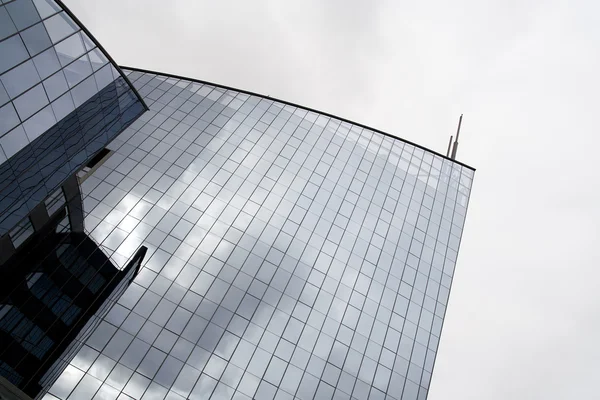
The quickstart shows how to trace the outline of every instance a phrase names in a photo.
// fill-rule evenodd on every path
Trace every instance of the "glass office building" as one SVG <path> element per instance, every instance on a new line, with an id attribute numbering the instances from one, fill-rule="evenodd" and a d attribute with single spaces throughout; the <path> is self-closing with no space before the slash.
<path id="1" fill-rule="evenodd" d="M 0 237 L 4 235 L 18 223 L 22 223 L 38 204 L 48 197 L 84 165 L 121 131 L 146 109 L 144 104 L 114 63 L 110 62 L 108 56 L 99 46 L 60 4 L 52 0 L 2 0 L 0 7 Z M 18 245 L 24 238 L 12 242 Z"/>
<path id="2" fill-rule="evenodd" d="M 0 399 L 12 399 L 19 390 L 18 398 L 35 397 L 44 393 L 70 362 L 102 318 L 135 276 L 143 259 L 145 248 L 141 245 L 128 263 L 117 266 L 85 232 L 84 212 L 79 182 L 84 180 L 97 162 L 106 156 L 105 146 L 147 109 L 142 99 L 121 71 L 89 33 L 61 3 L 50 0 L 2 0 L 0 6 Z"/>
<path id="3" fill-rule="evenodd" d="M 148 105 L 103 143 L 107 150 L 99 163 L 81 164 L 71 173 L 71 190 L 80 189 L 83 235 L 96 245 L 117 272 L 128 273 L 127 284 L 105 301 L 76 339 L 76 343 L 39 382 L 38 398 L 55 399 L 425 399 L 428 392 L 466 214 L 474 170 L 466 165 L 398 138 L 343 119 L 281 101 L 199 81 L 140 70 L 124 69 L 124 76 L 111 64 L 129 94 L 130 104 Z M 138 275 L 128 272 L 137 261 Z M 0 375 L 8 379 L 8 373 L 0 367 Z M 140 262 L 139 249 L 146 253 Z"/>
<path id="4" fill-rule="evenodd" d="M 108 255 L 124 263 L 141 243 L 149 248 L 146 262 L 139 275 L 52 388 L 47 398 L 71 399 L 98 396 L 129 398 L 239 398 L 276 399 L 376 398 L 417 399 L 426 397 L 440 334 L 461 235 L 473 170 L 413 145 L 363 127 L 302 108 L 216 86 L 139 71 L 128 71 L 129 77 L 150 108 L 108 147 L 115 152 L 82 186 L 87 229 Z"/>

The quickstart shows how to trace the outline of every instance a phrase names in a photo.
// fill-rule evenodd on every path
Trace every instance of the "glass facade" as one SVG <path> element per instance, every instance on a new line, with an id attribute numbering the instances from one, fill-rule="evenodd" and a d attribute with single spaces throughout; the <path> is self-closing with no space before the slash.
<path id="1" fill-rule="evenodd" d="M 43 399 L 395 399 L 426 399 L 456 262 L 474 170 L 401 140 L 328 116 L 270 99 L 198 82 L 136 71 L 126 72 L 150 108 L 108 146 L 115 153 L 82 184 L 86 231 L 119 268 L 124 266 L 141 245 L 148 247 L 145 261 L 137 277 L 98 325 Z"/>
<path id="2" fill-rule="evenodd" d="M 2 122 L 0 126 L 0 163 L 12 156 L 99 91 L 118 78 L 118 73 L 103 53 L 59 5 L 52 0 L 12 0 L 0 5 L 0 52 L 2 56 L 0 64 L 0 113 Z"/>
<path id="3" fill-rule="evenodd" d="M 0 237 L 27 216 L 33 208 L 59 187 L 66 178 L 80 169 L 82 165 L 144 111 L 145 107 L 132 88 L 106 55 L 60 3 L 53 0 L 2 0 L 0 6 Z"/>
<path id="4" fill-rule="evenodd" d="M 43 231 L 35 233 L 27 248 L 2 266 L 0 273 L 0 355 L 0 375 L 29 396 L 35 397 L 54 382 L 94 330 L 100 320 L 121 296 L 138 271 L 146 249 L 141 247 L 131 262 L 124 269 L 116 268 L 109 259 L 87 235 L 71 231 L 66 205 L 63 201 Z"/>

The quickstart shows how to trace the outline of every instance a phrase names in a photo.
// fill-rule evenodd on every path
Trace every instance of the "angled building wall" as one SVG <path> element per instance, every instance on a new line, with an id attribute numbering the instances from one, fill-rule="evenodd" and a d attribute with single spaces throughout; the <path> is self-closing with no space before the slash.
<path id="1" fill-rule="evenodd" d="M 0 299 L 0 374 L 31 395 L 46 399 L 120 398 L 217 399 L 423 399 L 427 396 L 463 229 L 474 169 L 412 143 L 359 124 L 285 102 L 203 82 L 139 70 L 122 71 L 61 2 L 50 0 L 0 0 L 0 249 L 0 281 L 4 286 Z M 113 151 L 102 165 L 91 168 L 80 187 L 77 174 L 106 147 Z M 113 277 L 103 298 L 91 295 L 102 279 L 79 279 L 84 268 L 88 277 Z M 77 257 L 64 257 L 64 249 L 74 237 Z M 139 246 L 147 248 L 146 265 L 140 266 Z M 135 269 L 142 269 L 121 297 Z M 70 326 L 74 314 L 87 317 Z"/>
<path id="2" fill-rule="evenodd" d="M 427 395 L 458 252 L 474 170 L 410 143 L 350 122 L 271 99 L 190 80 L 137 71 L 127 72 L 151 109 L 109 145 L 116 152 L 82 186 L 88 233 L 113 259 L 124 262 L 140 244 L 148 247 L 148 263 L 52 388 L 47 398 L 70 399 L 98 396 L 133 398 L 206 399 L 424 399 Z"/>
<path id="3" fill-rule="evenodd" d="M 58 0 L 2 0 L 0 6 L 0 371 L 3 378 L 1 397 L 23 394 L 9 389 L 11 385 L 32 397 L 41 396 L 72 360 L 101 318 L 120 296 L 137 272 L 144 252 L 140 249 L 131 263 L 116 268 L 112 262 L 84 232 L 83 205 L 77 174 L 92 160 L 98 158 L 105 146 L 146 110 L 146 106 L 125 76 L 91 35 Z"/>
<path id="4" fill-rule="evenodd" d="M 31 212 L 41 202 L 77 171 L 125 127 L 144 111 L 145 106 L 108 56 L 86 31 L 71 16 L 61 3 L 53 0 L 13 0 L 0 3 L 0 236 L 4 235 Z"/>

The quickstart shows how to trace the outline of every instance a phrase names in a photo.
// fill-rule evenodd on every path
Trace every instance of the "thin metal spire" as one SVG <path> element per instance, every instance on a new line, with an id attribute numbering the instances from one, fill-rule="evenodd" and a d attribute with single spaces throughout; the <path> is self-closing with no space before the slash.
<path id="1" fill-rule="evenodd" d="M 453 136 L 451 135 L 448 145 L 446 156 L 447 157 L 451 156 L 450 155 L 450 153 L 452 142 Z"/>
<path id="2" fill-rule="evenodd" d="M 461 126 L 463 115 L 462 113 L 460 116 L 456 134 L 456 138 L 452 149 L 452 153 L 450 157 L 451 159 L 455 160 L 456 158 L 457 151 L 459 142 L 458 142 Z"/>

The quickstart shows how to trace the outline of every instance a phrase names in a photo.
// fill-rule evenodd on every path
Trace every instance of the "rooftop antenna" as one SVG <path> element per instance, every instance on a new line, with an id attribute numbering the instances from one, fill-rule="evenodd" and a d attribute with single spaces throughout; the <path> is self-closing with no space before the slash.
<path id="1" fill-rule="evenodd" d="M 456 136 L 453 147 L 452 148 L 452 152 L 450 158 L 453 160 L 457 159 L 456 158 L 457 151 L 459 142 L 458 142 L 461 125 L 463 116 L 463 114 L 460 115 L 460 116 L 456 134 Z"/>
<path id="2" fill-rule="evenodd" d="M 450 152 L 452 143 L 453 136 L 451 135 L 448 145 L 447 154 L 446 152 L 446 157 L 449 157 L 450 156 Z"/>

